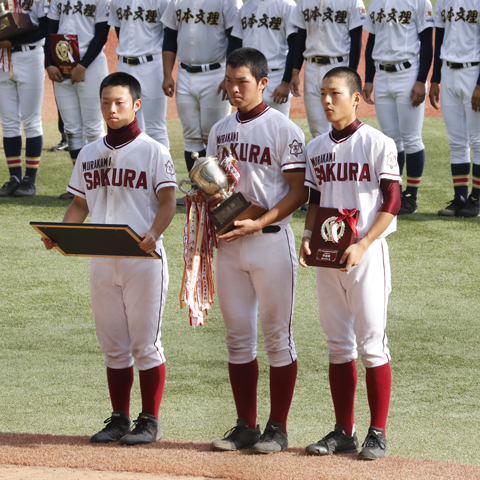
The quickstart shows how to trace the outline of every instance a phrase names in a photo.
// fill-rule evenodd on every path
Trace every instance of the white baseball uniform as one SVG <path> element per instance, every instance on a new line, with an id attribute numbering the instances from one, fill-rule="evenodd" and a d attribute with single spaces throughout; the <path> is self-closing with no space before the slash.
<path id="1" fill-rule="evenodd" d="M 218 299 L 226 327 L 226 341 L 230 364 L 247 364 L 256 358 L 257 312 L 264 337 L 264 346 L 271 366 L 280 367 L 291 364 L 297 357 L 293 339 L 292 320 L 298 263 L 295 250 L 294 236 L 289 223 L 291 219 L 290 215 L 278 222 L 279 231 L 272 233 L 259 232 L 241 238 L 233 242 L 219 241 L 216 267 Z M 278 203 L 289 191 L 289 186 L 284 174 L 292 169 L 305 168 L 304 135 L 301 129 L 278 111 L 268 108 L 250 120 L 241 121 L 236 112 L 216 124 L 210 132 L 206 155 L 217 155 L 217 147 L 227 143 L 238 160 L 237 165 L 241 175 L 236 191 L 253 196 L 259 204 L 269 209 Z"/>
<path id="2" fill-rule="evenodd" d="M 228 100 L 222 101 L 216 90 L 224 77 L 227 45 L 226 29 L 233 28 L 242 0 L 171 0 L 161 20 L 164 26 L 178 32 L 177 40 L 178 44 L 177 55 L 179 65 L 176 89 L 176 106 L 183 127 L 184 151 L 200 151 L 204 149 L 210 129 L 215 123 L 228 114 L 230 106 Z M 201 67 L 201 72 L 189 73 L 184 67 Z"/>
<path id="3" fill-rule="evenodd" d="M 401 0 L 393 2 L 392 0 L 372 0 L 364 26 L 365 30 L 375 35 L 375 42 L 372 57 L 376 64 L 376 78 L 374 96 L 376 114 L 383 132 L 395 140 L 398 152 L 413 153 L 423 150 L 422 130 L 425 106 L 424 101 L 417 107 L 412 106 L 410 96 L 418 75 L 420 45 L 419 34 L 426 29 L 433 27 L 433 9 L 430 0 Z M 395 67 L 395 71 L 389 72 L 384 70 L 386 64 L 388 68 Z"/>
<path id="4" fill-rule="evenodd" d="M 295 33 L 296 29 L 289 20 L 295 7 L 295 2 L 291 0 L 247 0 L 241 8 L 232 32 L 233 36 L 242 40 L 242 47 L 256 48 L 261 51 L 267 59 L 269 71 L 268 76 L 268 82 L 263 94 L 265 103 L 288 117 L 290 108 L 291 93 L 287 102 L 283 104 L 278 104 L 273 101 L 272 94 L 282 81 L 288 52 L 288 36 Z"/>
<path id="5" fill-rule="evenodd" d="M 142 106 L 136 115 L 141 130 L 146 131 L 148 135 L 169 148 L 169 143 L 166 124 L 167 98 L 160 87 L 163 82 L 163 67 L 162 56 L 163 34 L 163 25 L 160 20 L 169 0 L 111 0 L 109 24 L 120 29 L 119 45 L 116 50 L 118 57 L 118 71 L 128 73 L 135 77 L 141 85 L 141 92 Z"/>
<path id="6" fill-rule="evenodd" d="M 147 370 L 165 362 L 160 330 L 168 283 L 167 261 L 161 236 L 157 242 L 157 251 L 161 256 L 161 260 L 139 259 L 92 258 L 90 269 L 91 299 L 97 334 L 105 359 L 106 367 L 120 369 L 132 367 L 134 359 L 139 370 Z M 151 227 L 159 207 L 157 193 L 160 188 L 177 187 L 173 162 L 167 149 L 144 133 L 132 140 L 113 149 L 104 137 L 84 147 L 79 154 L 67 191 L 86 200 L 91 217 L 91 223 L 110 224 L 127 224 L 138 234 L 147 232 Z"/>
<path id="7" fill-rule="evenodd" d="M 321 324 L 327 337 L 330 363 L 341 364 L 355 360 L 360 352 L 365 368 L 378 367 L 390 361 L 390 354 L 385 333 L 388 297 L 391 290 L 390 268 L 386 236 L 396 230 L 396 217 L 381 236 L 370 245 L 358 265 L 347 272 L 342 272 L 338 269 L 320 267 L 316 269 L 317 291 Z M 382 178 L 396 181 L 400 179 L 395 142 L 370 126 L 361 123 L 355 132 L 341 141 L 334 140 L 330 132 L 312 140 L 307 147 L 307 167 L 305 184 L 321 193 L 320 207 L 359 209 L 358 230 L 358 239 L 368 232 L 383 202 L 383 196 L 379 185 Z"/>
<path id="8" fill-rule="evenodd" d="M 328 131 L 331 127 L 324 114 L 320 99 L 320 90 L 322 81 L 325 74 L 334 67 L 349 66 L 350 41 L 349 31 L 362 26 L 365 19 L 365 8 L 363 0 L 304 0 L 299 0 L 292 16 L 293 25 L 307 31 L 306 48 L 303 55 L 306 60 L 304 75 L 304 102 L 310 131 L 313 138 Z M 328 64 L 316 64 L 327 60 L 318 57 L 327 57 Z"/>
<path id="9" fill-rule="evenodd" d="M 85 81 L 72 84 L 70 79 L 66 79 L 61 82 L 54 82 L 55 97 L 64 123 L 65 132 L 67 136 L 70 150 L 77 150 L 82 148 L 87 142 L 91 142 L 103 136 L 104 132 L 103 119 L 100 108 L 99 89 L 102 80 L 109 73 L 105 54 L 101 52 L 85 71 Z M 80 0 L 76 2 L 56 0 L 52 0 L 47 18 L 59 21 L 58 34 L 78 35 L 80 59 L 84 56 L 95 33 L 95 23 L 108 22 L 110 0 Z"/>
<path id="10" fill-rule="evenodd" d="M 473 92 L 476 86 L 480 71 L 480 23 L 478 19 L 480 11 L 480 0 L 439 0 L 436 5 L 435 12 L 435 27 L 445 29 L 444 38 L 440 53 L 443 63 L 441 71 L 441 105 L 449 142 L 451 159 L 451 164 L 470 164 L 470 153 L 469 144 L 473 151 L 473 163 L 480 166 L 480 112 L 473 111 L 471 102 Z M 468 173 L 465 178 L 457 179 L 461 181 L 465 181 L 468 189 Z M 453 67 L 448 66 L 447 62 L 457 64 Z M 480 188 L 480 183 L 477 178 L 476 188 Z M 454 185 L 459 184 L 454 177 Z"/>

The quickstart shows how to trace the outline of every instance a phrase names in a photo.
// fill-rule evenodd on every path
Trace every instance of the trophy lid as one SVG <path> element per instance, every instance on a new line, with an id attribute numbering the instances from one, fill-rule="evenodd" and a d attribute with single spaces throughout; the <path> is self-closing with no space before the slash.
<path id="1" fill-rule="evenodd" d="M 218 164 L 218 158 L 215 156 L 203 157 L 199 157 L 197 152 L 193 152 L 191 157 L 195 159 L 195 160 L 194 164 L 189 174 L 190 179 L 193 179 L 196 175 L 196 173 L 200 171 L 207 163 L 214 162 Z"/>

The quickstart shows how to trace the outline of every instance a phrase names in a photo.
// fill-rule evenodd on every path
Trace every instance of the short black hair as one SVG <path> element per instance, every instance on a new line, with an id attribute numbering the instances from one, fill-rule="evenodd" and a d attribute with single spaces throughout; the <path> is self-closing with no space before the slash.
<path id="1" fill-rule="evenodd" d="M 131 75 L 127 73 L 121 72 L 115 72 L 105 77 L 101 83 L 100 88 L 100 98 L 102 95 L 103 89 L 107 87 L 114 86 L 119 86 L 123 87 L 128 88 L 132 98 L 133 102 L 141 98 L 141 88 L 140 84 L 136 78 Z"/>
<path id="2" fill-rule="evenodd" d="M 226 65 L 232 68 L 245 67 L 249 68 L 257 83 L 258 84 L 262 78 L 268 77 L 268 64 L 265 55 L 258 50 L 246 47 L 234 50 L 227 58 Z"/>
<path id="3" fill-rule="evenodd" d="M 336 67 L 328 71 L 323 78 L 324 79 L 335 77 L 343 78 L 349 89 L 350 95 L 352 95 L 355 93 L 362 93 L 362 83 L 360 75 L 354 70 L 348 67 L 341 66 L 343 67 Z"/>

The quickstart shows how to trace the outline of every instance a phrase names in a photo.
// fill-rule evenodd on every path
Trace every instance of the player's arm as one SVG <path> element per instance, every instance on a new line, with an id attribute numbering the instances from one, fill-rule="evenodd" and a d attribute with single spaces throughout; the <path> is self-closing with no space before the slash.
<path id="1" fill-rule="evenodd" d="M 400 191 L 398 181 L 382 179 L 380 183 L 380 187 L 384 197 L 384 201 L 370 228 L 363 238 L 358 243 L 350 245 L 342 256 L 340 263 L 346 263 L 345 267 L 341 268 L 340 270 L 347 273 L 353 266 L 357 266 L 361 260 L 365 252 L 369 247 L 379 236 L 383 234 L 397 214 L 401 205 Z"/>
<path id="2" fill-rule="evenodd" d="M 45 66 L 49 79 L 53 81 L 59 82 L 63 82 L 63 77 L 60 71 L 56 66 L 52 64 L 51 47 L 50 35 L 58 33 L 59 24 L 59 20 L 48 19 L 47 26 L 47 30 L 46 41 L 44 50 L 45 60 Z"/>
<path id="3" fill-rule="evenodd" d="M 175 188 L 173 187 L 165 187 L 158 190 L 157 195 L 159 203 L 159 207 L 152 225 L 148 232 L 140 234 L 140 236 L 143 240 L 138 246 L 147 253 L 152 253 L 156 247 L 156 242 L 166 229 L 171 222 L 174 216 L 176 211 Z"/>
<path id="4" fill-rule="evenodd" d="M 177 41 L 178 31 L 165 27 L 164 32 L 164 39 L 162 52 L 164 77 L 162 88 L 165 94 L 169 97 L 173 97 L 175 90 L 175 82 L 172 75 L 175 63 L 177 50 L 178 48 Z"/>
<path id="5" fill-rule="evenodd" d="M 438 105 L 440 98 L 440 89 L 439 85 L 441 80 L 441 71 L 442 61 L 440 58 L 440 53 L 444 38 L 445 28 L 437 27 L 436 25 L 435 37 L 434 64 L 429 93 L 429 99 L 432 106 L 438 111 Z"/>
<path id="6" fill-rule="evenodd" d="M 271 95 L 275 103 L 282 104 L 288 102 L 290 91 L 290 84 L 292 77 L 293 62 L 294 50 L 295 41 L 297 33 L 295 32 L 288 36 L 287 40 L 288 44 L 288 51 L 282 82 L 279 84 Z"/>
<path id="7" fill-rule="evenodd" d="M 373 87 L 373 83 L 375 75 L 375 65 L 372 56 L 373 50 L 375 43 L 375 35 L 369 32 L 365 53 L 365 82 L 362 94 L 364 99 L 367 104 L 373 105 L 374 101 L 372 98 Z"/>
<path id="8" fill-rule="evenodd" d="M 299 75 L 304 61 L 303 53 L 306 49 L 306 44 L 307 30 L 299 28 L 295 39 L 292 64 L 292 76 L 290 84 L 290 89 L 292 93 L 295 97 L 300 97 L 300 79 Z"/>
<path id="9" fill-rule="evenodd" d="M 279 202 L 263 215 L 256 220 L 242 220 L 234 222 L 234 229 L 218 237 L 218 238 L 231 242 L 248 234 L 254 233 L 271 224 L 279 221 L 291 214 L 307 201 L 308 197 L 308 188 L 304 186 L 305 176 L 305 169 L 295 169 L 284 172 L 285 177 L 289 185 L 289 192 Z"/>
<path id="10" fill-rule="evenodd" d="M 307 267 L 306 260 L 306 256 L 309 256 L 311 254 L 310 245 L 310 241 L 312 234 L 320 202 L 320 193 L 317 189 L 310 188 L 310 195 L 308 207 L 305 219 L 305 229 L 302 235 L 302 243 L 300 247 L 299 258 L 299 262 L 302 267 Z"/>
<path id="11" fill-rule="evenodd" d="M 232 35 L 233 26 L 225 30 L 227 41 L 227 50 L 226 55 L 228 56 L 232 52 L 237 49 L 242 47 L 243 43 L 242 39 L 240 39 Z M 228 95 L 226 87 L 226 82 L 225 77 L 220 83 L 217 89 L 217 95 L 221 95 L 222 102 L 223 101 L 228 99 Z"/>
<path id="12" fill-rule="evenodd" d="M 417 107 L 424 102 L 426 95 L 426 88 L 425 86 L 429 70 L 431 66 L 433 55 L 433 44 L 432 40 L 433 34 L 433 28 L 427 28 L 419 33 L 420 46 L 419 65 L 419 70 L 416 82 L 412 89 L 410 99 L 413 107 Z"/>
<path id="13" fill-rule="evenodd" d="M 65 223 L 83 223 L 87 216 L 89 212 L 87 201 L 79 196 L 75 195 L 72 203 L 67 209 L 64 215 L 62 222 Z M 43 237 L 41 239 L 48 251 L 49 250 L 57 246 L 57 243 L 47 238 Z"/>
<path id="14" fill-rule="evenodd" d="M 9 48 L 14 47 L 20 45 L 26 45 L 33 44 L 46 37 L 47 32 L 48 18 L 45 16 L 38 18 L 38 27 L 33 31 L 10 40 L 6 40 L 0 41 L 0 48 Z"/>
<path id="15" fill-rule="evenodd" d="M 357 70 L 360 61 L 362 45 L 362 35 L 363 27 L 359 26 L 349 31 L 350 40 L 351 40 L 350 46 L 349 61 L 349 67 L 355 70 Z"/>

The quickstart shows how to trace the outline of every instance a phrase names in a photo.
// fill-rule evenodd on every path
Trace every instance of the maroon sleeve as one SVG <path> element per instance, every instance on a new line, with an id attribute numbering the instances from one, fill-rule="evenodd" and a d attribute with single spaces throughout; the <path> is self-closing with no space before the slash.
<path id="1" fill-rule="evenodd" d="M 379 211 L 382 212 L 389 213 L 393 215 L 397 215 L 400 209 L 401 203 L 401 198 L 400 193 L 399 182 L 394 180 L 386 179 L 381 179 L 380 184 L 380 188 L 383 194 L 384 200 L 382 205 Z"/>
<path id="2" fill-rule="evenodd" d="M 320 192 L 317 190 L 313 188 L 308 189 L 310 190 L 309 203 L 319 205 L 320 203 Z"/>

